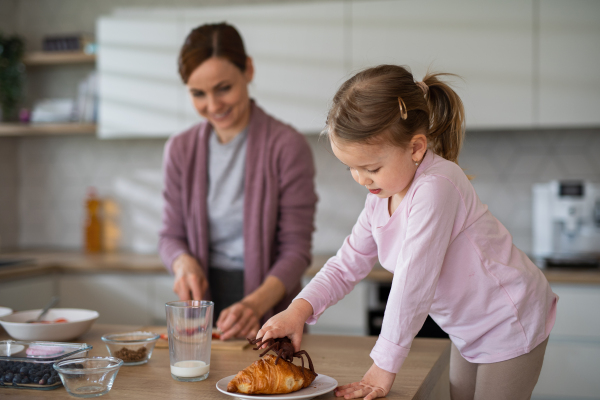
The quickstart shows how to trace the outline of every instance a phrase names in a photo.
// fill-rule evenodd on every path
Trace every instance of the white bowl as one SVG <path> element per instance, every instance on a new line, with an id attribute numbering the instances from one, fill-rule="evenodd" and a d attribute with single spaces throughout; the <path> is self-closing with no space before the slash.
<path id="1" fill-rule="evenodd" d="M 69 322 L 55 323 L 27 323 L 25 321 L 37 318 L 42 309 L 16 312 L 12 314 L 0 318 L 0 323 L 10 336 L 18 340 L 43 341 L 67 341 L 76 338 L 89 330 L 92 325 L 99 316 L 97 311 L 82 309 L 56 308 L 49 310 L 43 320 L 52 321 L 61 318 L 65 319 Z"/>
<path id="2" fill-rule="evenodd" d="M 9 308 L 0 306 L 0 318 L 5 316 L 8 315 L 12 314 L 13 310 Z"/>

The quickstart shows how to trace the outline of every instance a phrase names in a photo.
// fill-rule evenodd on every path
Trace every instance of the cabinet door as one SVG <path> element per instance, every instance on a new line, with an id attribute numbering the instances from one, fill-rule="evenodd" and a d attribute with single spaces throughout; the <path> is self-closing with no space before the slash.
<path id="1" fill-rule="evenodd" d="M 253 59 L 255 67 L 255 76 L 250 88 L 251 95 L 268 113 L 306 133 L 320 132 L 324 126 L 329 103 L 345 76 L 344 57 L 344 4 L 340 2 L 292 4 L 269 4 L 222 8 L 207 8 L 185 14 L 185 33 L 202 23 L 226 21 L 236 27 L 242 36 L 248 53 Z M 197 120 L 196 111 L 186 105 L 185 120 L 190 123 Z"/>
<path id="2" fill-rule="evenodd" d="M 543 126 L 599 126 L 600 120 L 600 75 L 598 66 L 600 62 L 600 2 L 592 0 L 563 1 L 559 0 L 545 0 L 539 2 L 540 14 L 540 89 L 539 93 L 540 109 L 539 123 Z"/>
<path id="3" fill-rule="evenodd" d="M 552 289 L 559 297 L 556 320 L 555 324 L 551 332 L 540 377 L 533 394 L 533 398 L 573 398 L 598 399 L 600 392 L 600 382 L 597 378 L 600 370 L 600 312 L 598 306 L 600 302 L 600 287 L 593 285 L 552 284 Z"/>
<path id="4" fill-rule="evenodd" d="M 336 304 L 328 308 L 319 318 L 316 324 L 309 326 L 309 332 L 313 334 L 344 335 L 353 335 L 362 336 L 368 334 L 368 287 L 369 283 L 366 281 L 361 281 L 356 285 L 352 291 Z M 307 278 L 303 278 L 303 287 L 311 280 Z"/>
<path id="5" fill-rule="evenodd" d="M 396 64 L 410 66 L 416 80 L 420 81 L 429 67 L 433 71 L 455 73 L 465 80 L 454 80 L 455 88 L 465 105 L 467 127 L 484 128 L 530 127 L 533 123 L 532 34 L 532 0 L 520 1 L 513 0 L 500 2 L 467 0 L 448 2 L 439 0 L 427 1 L 353 1 L 351 16 L 352 68 L 356 70 L 381 64 Z"/>
<path id="6" fill-rule="evenodd" d="M 55 293 L 55 286 L 56 278 L 52 275 L 47 276 L 9 281 L 0 284 L 0 306 L 8 307 L 15 311 L 22 311 L 43 308 Z M 57 307 L 66 307 L 62 300 Z"/>
<path id="7" fill-rule="evenodd" d="M 166 316 L 165 303 L 172 301 L 179 301 L 178 296 L 173 291 L 174 277 L 170 275 L 163 274 L 159 275 L 151 275 L 151 296 L 152 300 L 150 304 L 151 312 L 152 325 L 166 325 Z"/>
<path id="8" fill-rule="evenodd" d="M 142 18 L 116 16 L 101 18 L 97 23 L 99 90 L 99 100 L 98 135 L 103 138 L 120 137 L 165 137 L 183 130 L 182 119 L 183 98 L 181 94 L 184 87 L 177 73 L 177 60 L 179 49 L 183 42 L 183 36 L 179 17 L 160 18 L 145 14 Z"/>
<path id="9" fill-rule="evenodd" d="M 59 280 L 59 293 L 62 307 L 91 309 L 96 311 L 100 314 L 98 322 L 112 324 L 130 324 L 149 325 L 152 321 L 150 314 L 150 279 L 148 275 L 134 274 L 75 274 L 61 276 Z"/>

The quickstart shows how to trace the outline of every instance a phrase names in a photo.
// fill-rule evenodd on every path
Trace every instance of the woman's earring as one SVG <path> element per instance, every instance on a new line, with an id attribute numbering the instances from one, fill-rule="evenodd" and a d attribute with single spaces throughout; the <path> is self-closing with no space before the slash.
<path id="1" fill-rule="evenodd" d="M 419 164 L 419 162 L 415 162 L 415 165 L 418 166 Z"/>

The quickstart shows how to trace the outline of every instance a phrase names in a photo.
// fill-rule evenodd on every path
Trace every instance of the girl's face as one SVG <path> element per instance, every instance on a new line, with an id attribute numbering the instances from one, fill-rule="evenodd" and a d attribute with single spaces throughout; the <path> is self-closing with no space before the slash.
<path id="1" fill-rule="evenodd" d="M 414 162 L 421 162 L 427 147 L 427 141 L 424 134 L 417 134 L 413 138 L 406 149 L 386 143 L 372 144 L 346 143 L 331 136 L 332 151 L 339 160 L 348 167 L 354 180 L 361 185 L 365 186 L 370 192 L 381 198 L 388 198 L 394 196 L 404 197 L 411 184 L 418 166 Z"/>
<path id="2" fill-rule="evenodd" d="M 243 72 L 227 59 L 218 57 L 213 57 L 206 60 L 193 71 L 188 80 L 187 84 L 194 106 L 200 115 L 207 119 L 214 128 L 222 142 L 227 142 L 244 129 L 248 123 L 250 115 L 250 104 L 248 90 L 248 84 L 253 80 L 253 69 L 252 60 L 248 57 L 246 68 Z"/>

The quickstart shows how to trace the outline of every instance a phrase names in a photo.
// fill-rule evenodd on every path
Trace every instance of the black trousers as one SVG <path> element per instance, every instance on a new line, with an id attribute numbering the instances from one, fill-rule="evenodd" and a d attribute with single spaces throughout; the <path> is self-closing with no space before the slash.
<path id="1" fill-rule="evenodd" d="M 209 285 L 214 305 L 213 321 L 216 322 L 222 310 L 243 299 L 244 295 L 244 270 L 227 270 L 211 267 L 209 270 Z"/>

